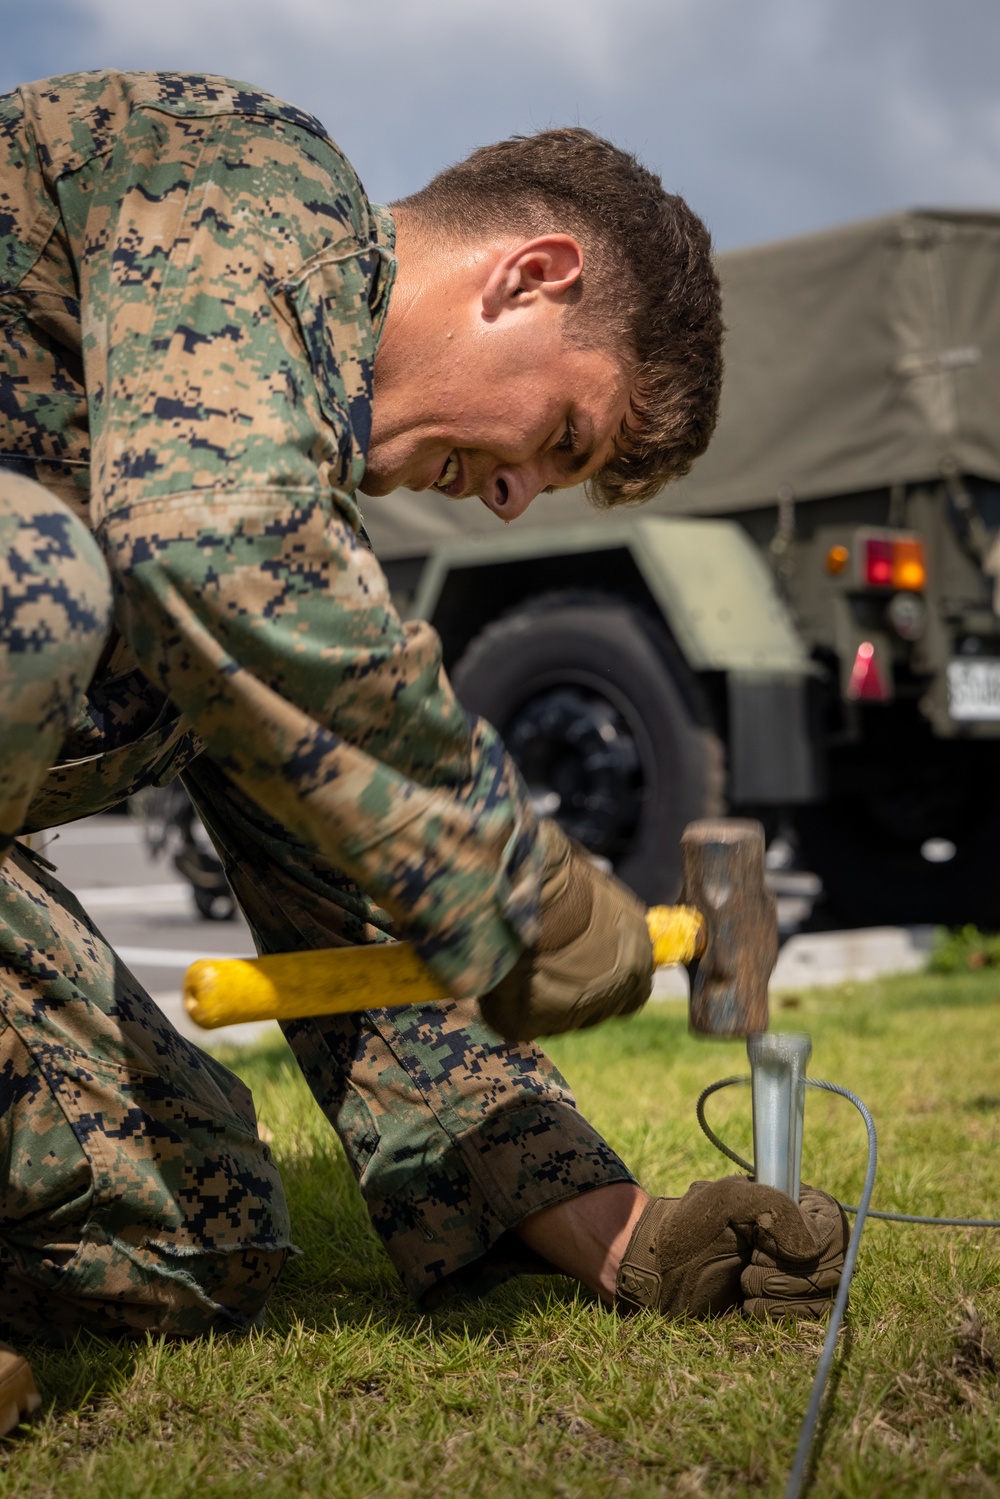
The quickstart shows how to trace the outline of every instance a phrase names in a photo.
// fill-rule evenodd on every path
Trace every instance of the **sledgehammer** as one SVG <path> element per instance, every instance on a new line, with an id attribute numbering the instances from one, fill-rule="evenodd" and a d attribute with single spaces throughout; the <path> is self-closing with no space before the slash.
<path id="1" fill-rule="evenodd" d="M 767 985 L 778 951 L 776 907 L 764 884 L 764 833 L 760 823 L 737 818 L 691 822 L 682 836 L 683 880 L 680 905 L 651 907 L 647 916 L 655 966 L 687 965 L 691 983 L 689 1018 L 692 1031 L 719 1036 L 745 1036 L 768 1029 Z M 443 1001 L 450 997 L 406 941 L 268 955 L 257 959 L 205 959 L 192 964 L 184 978 L 184 1002 L 188 1015 L 201 1027 L 211 1029 L 239 1022 L 289 1019 Z"/>

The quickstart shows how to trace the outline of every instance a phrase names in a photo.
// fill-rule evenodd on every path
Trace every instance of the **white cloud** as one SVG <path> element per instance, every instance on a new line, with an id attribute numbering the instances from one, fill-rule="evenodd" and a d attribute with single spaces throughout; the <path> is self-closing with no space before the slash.
<path id="1" fill-rule="evenodd" d="M 385 0 L 375 6 L 365 0 L 281 0 L 280 11 L 273 0 L 172 0 L 168 26 L 156 6 L 136 5 L 133 0 L 77 0 L 78 8 L 90 18 L 105 45 L 118 52 L 140 51 L 155 59 L 172 58 L 195 43 L 207 53 L 219 52 L 266 68 L 276 56 L 308 66 L 327 49 L 335 67 L 338 56 L 349 60 L 349 66 L 379 70 L 389 54 L 412 63 L 412 86 L 448 90 L 448 69 L 427 71 L 427 61 L 461 58 L 464 71 L 489 68 L 498 51 L 516 61 L 544 53 L 550 65 L 600 88 L 619 78 L 633 32 L 675 15 L 685 21 L 695 14 L 697 0 L 575 0 L 571 11 L 537 5 L 536 0 Z"/>
<path id="2" fill-rule="evenodd" d="M 723 244 L 804 230 L 917 202 L 1000 205 L 1000 109 L 995 74 L 1000 48 L 1000 9 L 995 0 L 575 0 L 571 6 L 544 6 L 534 0 L 126 0 L 0 0 L 16 23 L 0 63 L 2 80 L 17 81 L 19 33 L 31 76 L 86 66 L 219 71 L 257 83 L 319 115 L 348 152 L 375 197 L 403 194 L 474 146 L 507 134 L 577 120 L 633 148 L 703 212 Z"/>

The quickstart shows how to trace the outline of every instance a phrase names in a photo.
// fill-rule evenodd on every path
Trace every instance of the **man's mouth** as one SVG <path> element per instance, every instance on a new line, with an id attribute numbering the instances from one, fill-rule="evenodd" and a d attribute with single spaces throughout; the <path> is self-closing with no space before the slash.
<path id="1" fill-rule="evenodd" d="M 438 478 L 432 486 L 440 492 L 453 497 L 459 493 L 461 486 L 461 465 L 457 452 L 453 450 L 450 454 Z"/>

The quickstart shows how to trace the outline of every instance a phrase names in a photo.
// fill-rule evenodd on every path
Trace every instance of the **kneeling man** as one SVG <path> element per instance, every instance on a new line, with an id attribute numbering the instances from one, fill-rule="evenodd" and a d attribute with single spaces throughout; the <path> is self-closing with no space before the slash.
<path id="1" fill-rule="evenodd" d="M 401 624 L 363 529 L 360 496 L 433 489 L 514 520 L 550 490 L 587 481 L 602 506 L 645 500 L 704 451 L 715 422 L 721 372 L 719 291 L 704 225 L 632 157 L 581 129 L 554 130 L 481 149 L 390 210 L 374 206 L 318 121 L 252 88 L 217 77 L 104 73 L 48 79 L 0 99 L 0 844 L 3 1181 L 0 1185 L 0 1321 L 19 1335 L 150 1330 L 186 1335 L 245 1323 L 262 1307 L 291 1243 L 282 1188 L 241 1083 L 174 1031 L 46 864 L 16 837 L 111 807 L 142 787 L 183 775 L 262 953 L 410 938 L 453 1002 L 290 1023 L 285 1034 L 315 1095 L 342 1139 L 376 1229 L 403 1281 L 416 1299 L 527 1267 L 564 1270 L 609 1303 L 690 1315 L 741 1304 L 750 1257 L 797 1266 L 787 1302 L 822 1303 L 836 1283 L 843 1220 L 826 1198 L 809 1214 L 767 1189 L 731 1178 L 653 1203 L 578 1108 L 535 1036 L 637 1009 L 650 994 L 650 950 L 641 903 L 534 814 L 524 785 L 492 728 L 462 711 L 442 670 L 439 641 L 425 622 Z"/>

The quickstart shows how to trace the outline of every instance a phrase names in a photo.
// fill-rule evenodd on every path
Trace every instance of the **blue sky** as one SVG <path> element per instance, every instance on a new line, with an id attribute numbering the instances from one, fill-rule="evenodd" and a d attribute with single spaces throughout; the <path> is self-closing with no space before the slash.
<path id="1" fill-rule="evenodd" d="M 557 123 L 579 122 L 633 149 L 702 214 L 722 247 L 802 232 L 911 205 L 1000 206 L 1000 4 L 995 0 L 562 0 L 298 0 L 0 0 L 0 87 L 78 67 L 161 68 L 221 72 L 256 83 L 318 114 L 353 161 L 374 199 L 403 195 L 484 141 Z"/>

